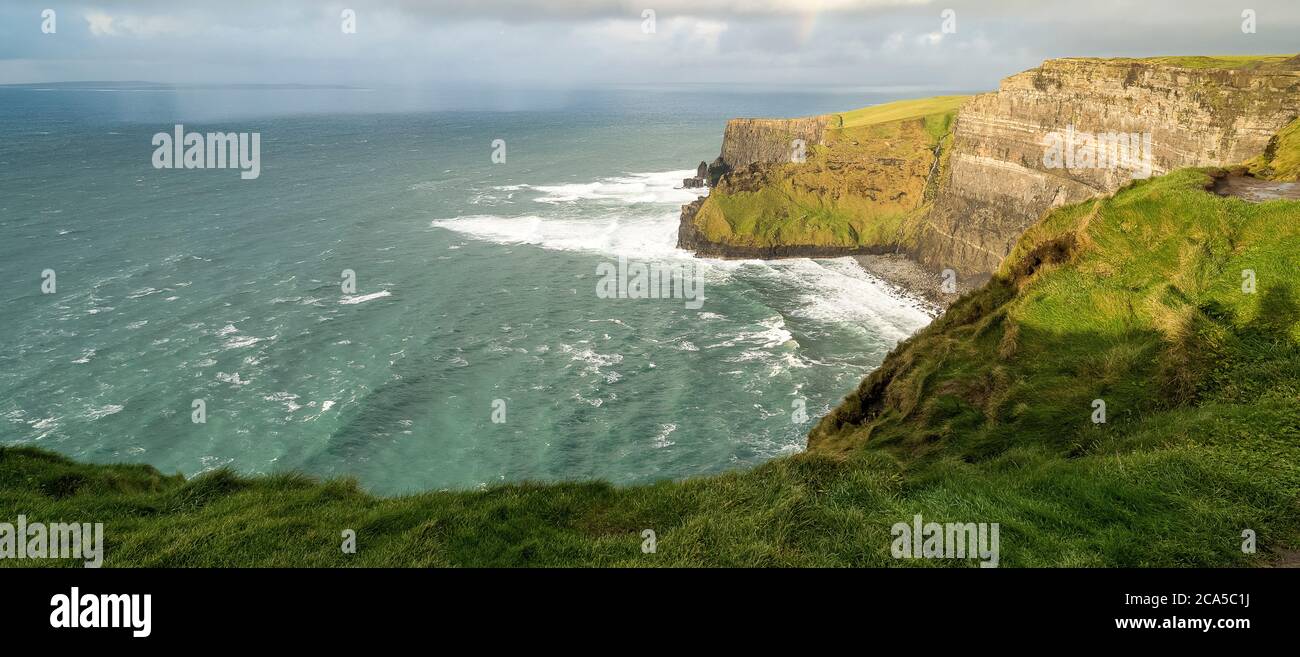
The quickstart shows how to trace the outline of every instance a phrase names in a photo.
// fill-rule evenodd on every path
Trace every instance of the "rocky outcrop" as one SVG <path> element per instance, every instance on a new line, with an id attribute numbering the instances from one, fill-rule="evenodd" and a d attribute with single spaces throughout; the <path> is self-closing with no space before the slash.
<path id="1" fill-rule="evenodd" d="M 791 161 L 792 145 L 795 140 L 802 140 L 806 146 L 822 144 L 826 129 L 834 120 L 832 116 L 820 116 L 791 119 L 756 119 L 750 118 L 732 119 L 726 124 L 720 161 L 731 170 L 739 169 L 755 163 L 778 163 Z"/>
<path id="2" fill-rule="evenodd" d="M 897 252 L 904 235 L 915 234 L 903 228 L 922 209 L 937 185 L 942 139 L 963 96 L 898 102 L 843 114 L 784 120 L 737 119 L 728 123 L 721 156 L 706 168 L 711 190 L 707 198 L 682 209 L 678 246 L 704 256 L 742 258 L 819 257 Z"/>
<path id="3" fill-rule="evenodd" d="M 702 161 L 698 166 L 696 170 L 696 175 L 692 177 L 683 179 L 683 188 L 703 188 L 710 184 L 708 173 L 708 164 Z"/>
<path id="4" fill-rule="evenodd" d="M 1179 167 L 1225 165 L 1242 162 L 1264 151 L 1272 136 L 1300 114 L 1300 69 L 1294 60 L 1255 70 L 1181 67 L 1160 61 L 1079 59 L 1054 60 L 1004 80 L 998 92 L 978 96 L 961 108 L 956 122 L 951 160 L 931 212 L 926 216 L 914 255 L 931 269 L 953 268 L 963 279 L 980 279 L 995 271 L 1023 231 L 1050 208 L 1113 192 L 1134 178 L 1135 166 L 1104 166 L 1080 160 L 1074 167 L 1055 167 L 1044 159 L 1054 135 L 1060 139 L 1070 131 L 1100 135 L 1140 135 L 1141 157 L 1149 156 L 1150 170 L 1135 173 L 1157 175 Z M 1073 142 L 1079 149 L 1087 146 L 1084 133 Z"/>

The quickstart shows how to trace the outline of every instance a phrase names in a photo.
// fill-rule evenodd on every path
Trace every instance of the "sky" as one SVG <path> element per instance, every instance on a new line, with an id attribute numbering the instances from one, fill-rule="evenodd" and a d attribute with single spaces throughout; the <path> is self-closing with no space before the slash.
<path id="1" fill-rule="evenodd" d="M 0 84 L 69 81 L 143 81 L 186 84 L 287 84 L 436 87 L 448 85 L 519 88 L 592 88 L 646 85 L 766 88 L 793 87 L 910 87 L 973 90 L 995 88 L 1000 79 L 1054 57 L 1195 54 L 1278 54 L 1300 52 L 1300 1 L 1100 0 L 346 0 L 339 2 L 303 0 L 97 0 L 93 2 L 5 0 L 0 6 Z M 1253 10 L 1256 31 L 1244 34 L 1242 13 Z M 355 32 L 344 31 L 344 10 L 355 16 Z M 41 15 L 46 9 L 54 11 L 54 33 Z"/>

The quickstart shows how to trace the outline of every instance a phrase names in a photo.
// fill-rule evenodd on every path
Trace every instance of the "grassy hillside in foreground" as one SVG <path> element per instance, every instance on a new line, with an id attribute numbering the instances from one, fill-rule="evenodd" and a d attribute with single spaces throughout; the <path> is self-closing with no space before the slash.
<path id="1" fill-rule="evenodd" d="M 1300 467 L 1295 430 L 1300 419 L 1300 323 L 1295 276 L 1300 257 L 1300 202 L 1253 203 L 1215 196 L 1201 189 L 1211 179 L 1201 170 L 1182 170 L 1155 180 L 1135 182 L 1111 198 L 1094 200 L 1056 210 L 1024 234 L 993 282 L 954 305 L 943 317 L 903 344 L 809 438 L 816 449 L 850 449 L 865 443 L 917 460 L 934 455 L 978 462 L 1013 442 L 1019 446 L 1038 444 L 1071 456 L 1114 450 L 1122 437 L 1147 431 L 1144 444 L 1163 444 L 1171 427 L 1179 437 L 1217 424 L 1225 433 L 1203 438 L 1242 447 L 1258 456 L 1272 450 L 1281 468 Z M 1263 421 L 1274 411 L 1283 425 L 1244 434 L 1219 424 L 1237 415 Z M 1106 400 L 1109 421 L 1103 427 L 1090 421 L 1093 399 Z M 1244 272 L 1253 272 L 1254 294 L 1243 291 Z"/>
<path id="2" fill-rule="evenodd" d="M 1295 274 L 1300 263 L 1300 202 L 1277 201 L 1255 205 L 1205 192 L 1206 172 L 1182 169 L 1165 177 L 1135 183 L 1112 197 L 1060 208 L 1025 235 L 999 276 L 906 343 L 810 436 L 811 450 L 742 473 L 621 489 L 604 483 L 516 484 L 469 492 L 434 492 L 395 498 L 374 498 L 347 480 L 320 482 L 292 474 L 249 478 L 221 470 L 187 480 L 138 465 L 87 465 L 32 448 L 0 448 L 0 520 L 104 522 L 107 566 L 509 566 L 548 565 L 694 566 L 971 566 L 974 560 L 893 560 L 890 527 L 921 513 L 927 522 L 999 522 L 1002 566 L 1199 566 L 1266 565 L 1300 544 L 1300 325 Z M 1261 553 L 1242 554 L 1240 533 L 1247 528 L 1257 531 Z M 357 531 L 358 552 L 350 555 L 339 550 L 345 528 Z M 1090 422 L 1096 397 L 1107 402 L 1107 423 Z M 657 553 L 641 553 L 644 529 L 657 533 Z M 1242 293 L 1242 269 L 1255 271 L 1256 293 Z M 0 560 L 0 567 L 52 562 Z"/>
<path id="3" fill-rule="evenodd" d="M 835 115 L 820 145 L 809 145 L 806 162 L 761 165 L 733 172 L 712 190 L 693 220 L 707 241 L 734 247 L 810 246 L 831 247 L 890 246 L 906 242 L 925 201 L 927 187 L 934 178 L 936 149 L 949 133 L 957 109 L 968 96 L 947 96 L 883 104 Z"/>

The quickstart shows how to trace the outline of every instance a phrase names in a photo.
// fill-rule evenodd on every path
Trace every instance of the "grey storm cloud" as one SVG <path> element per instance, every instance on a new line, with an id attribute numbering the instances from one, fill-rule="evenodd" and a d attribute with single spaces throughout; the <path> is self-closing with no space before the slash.
<path id="1" fill-rule="evenodd" d="M 1054 56 L 1147 56 L 1167 54 L 1256 54 L 1297 52 L 1300 5 L 1293 0 L 1247 0 L 1244 6 L 1199 0 L 998 0 L 378 0 L 326 2 L 315 0 L 258 1 L 114 0 L 70 3 L 20 0 L 0 6 L 0 83 L 72 80 L 149 80 L 165 82 L 388 84 L 432 85 L 452 83 L 511 86 L 562 87 L 683 82 L 742 85 L 915 85 L 967 90 L 990 88 L 1001 78 Z M 41 11 L 49 6 L 58 12 L 58 33 L 41 33 Z M 356 11 L 358 32 L 342 35 L 339 18 L 344 8 Z M 1243 34 L 1241 12 L 1248 7 L 1257 13 L 1257 33 Z M 941 32 L 941 11 L 954 11 L 957 32 Z M 644 10 L 654 10 L 655 32 L 645 34 Z"/>

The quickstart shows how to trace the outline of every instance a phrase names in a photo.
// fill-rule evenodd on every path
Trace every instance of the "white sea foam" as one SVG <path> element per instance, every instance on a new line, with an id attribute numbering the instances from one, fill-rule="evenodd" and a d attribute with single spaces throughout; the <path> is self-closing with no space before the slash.
<path id="1" fill-rule="evenodd" d="M 820 261 L 794 260 L 773 264 L 774 269 L 783 276 L 791 279 L 791 289 L 803 290 L 799 300 L 801 305 L 793 312 L 798 316 L 825 323 L 850 324 L 869 328 L 878 335 L 893 341 L 905 339 L 930 322 L 931 318 L 920 304 L 898 298 L 886 283 L 866 272 L 851 257 Z"/>
<path id="2" fill-rule="evenodd" d="M 561 352 L 570 355 L 572 361 L 578 361 L 584 363 L 580 370 L 582 377 L 590 374 L 603 375 L 601 368 L 621 363 L 623 359 L 622 354 L 599 354 L 589 347 L 579 347 L 561 343 L 560 348 Z M 608 380 L 608 376 L 605 377 L 608 382 L 614 382 Z"/>
<path id="3" fill-rule="evenodd" d="M 668 436 L 677 429 L 677 425 L 673 423 L 668 423 L 660 426 L 660 430 L 654 439 L 653 444 L 654 448 L 667 448 L 675 443 L 672 441 L 668 440 Z"/>
<path id="4" fill-rule="evenodd" d="M 261 341 L 263 339 L 253 336 L 237 336 L 228 340 L 222 345 L 224 349 L 236 349 L 251 346 Z"/>
<path id="5" fill-rule="evenodd" d="M 302 408 L 297 402 L 300 396 L 285 391 L 281 391 L 262 397 L 267 401 L 279 402 L 283 404 L 288 412 L 292 413 Z"/>
<path id="6" fill-rule="evenodd" d="M 686 258 L 690 255 L 676 248 L 677 212 L 669 211 L 653 216 L 620 216 L 619 212 L 591 218 L 575 218 L 567 217 L 545 218 L 535 215 L 508 217 L 492 215 L 471 215 L 454 219 L 433 221 L 431 225 L 448 229 L 499 244 L 529 244 L 552 250 L 589 251 L 647 259 Z"/>
<path id="7" fill-rule="evenodd" d="M 638 203 L 671 203 L 680 205 L 691 202 L 704 193 L 704 189 L 686 189 L 681 187 L 682 180 L 695 174 L 695 170 L 675 170 L 663 172 L 631 173 L 625 176 L 606 178 L 592 182 L 534 186 L 530 187 L 543 194 L 535 201 L 545 203 L 569 203 L 581 201 L 608 201 L 627 204 Z"/>
<path id="8" fill-rule="evenodd" d="M 912 298 L 862 269 L 852 257 L 821 260 L 791 259 L 769 261 L 751 260 L 712 261 L 713 268 L 706 272 L 719 272 L 728 278 L 765 280 L 771 287 L 799 292 L 798 305 L 789 310 L 793 316 L 826 324 L 858 326 L 891 341 L 904 339 L 929 323 L 932 318 L 921 301 Z"/>
<path id="9" fill-rule="evenodd" d="M 599 407 L 603 404 L 604 400 L 600 398 L 587 398 L 582 396 L 581 394 L 575 393 L 570 398 L 590 405 L 594 407 Z"/>
<path id="10" fill-rule="evenodd" d="M 554 206 L 581 206 L 582 212 L 574 213 L 572 209 L 522 216 L 475 215 L 435 221 L 431 224 L 497 244 L 532 244 L 546 249 L 596 252 L 609 255 L 625 255 L 644 260 L 669 260 L 693 257 L 676 246 L 681 204 L 697 198 L 702 191 L 676 188 L 691 170 L 626 175 L 585 183 L 531 186 L 542 195 L 535 200 Z M 825 260 L 795 259 L 772 261 L 703 259 L 706 286 L 726 285 L 736 281 L 763 282 L 767 288 L 797 291 L 796 306 L 779 308 L 794 317 L 823 324 L 856 326 L 891 342 L 906 338 L 931 320 L 921 304 L 909 300 L 861 268 L 851 257 Z M 758 350 L 783 350 L 798 346 L 780 317 L 759 324 L 754 331 L 729 334 L 728 340 L 710 346 L 733 346 L 739 344 Z M 665 206 L 660 213 L 629 209 L 635 204 L 657 204 Z M 723 315 L 706 311 L 698 316 L 703 320 L 726 319 Z M 789 353 L 772 354 L 781 364 L 791 360 Z"/>
<path id="11" fill-rule="evenodd" d="M 301 420 L 304 422 L 310 422 L 314 421 L 320 417 L 337 403 L 332 400 L 325 400 L 320 406 L 320 411 L 314 414 L 308 415 Z M 317 403 L 313 401 L 307 403 L 307 407 L 312 408 L 316 407 Z"/>
<path id="12" fill-rule="evenodd" d="M 676 228 L 679 222 L 680 206 L 705 194 L 705 189 L 679 189 L 682 179 L 694 174 L 691 170 L 648 173 L 637 173 L 585 183 L 532 186 L 541 195 L 535 200 L 546 205 L 577 205 L 596 208 L 592 216 L 574 217 L 569 209 L 559 216 L 533 214 L 523 216 L 473 215 L 433 221 L 432 226 L 445 228 L 483 240 L 503 244 L 531 244 L 552 250 L 591 251 L 649 259 L 681 258 L 690 256 L 676 248 Z M 631 207 L 640 204 L 665 206 L 662 212 L 647 215 L 644 210 L 629 211 Z"/>
<path id="13" fill-rule="evenodd" d="M 54 432 L 60 427 L 60 418 L 56 417 L 49 417 L 36 420 L 27 421 L 30 428 L 37 432 L 34 439 L 40 440 Z"/>
<path id="14" fill-rule="evenodd" d="M 338 303 L 346 305 L 352 305 L 362 303 L 371 300 L 391 296 L 391 292 L 387 290 L 385 290 L 378 292 L 364 295 L 348 296 L 340 299 Z"/>
<path id="15" fill-rule="evenodd" d="M 218 372 L 216 376 L 217 380 L 234 385 L 245 385 L 250 382 L 247 380 L 241 379 L 238 373 L 229 374 L 224 372 Z"/>
<path id="16" fill-rule="evenodd" d="M 740 345 L 754 345 L 766 349 L 784 346 L 798 346 L 792 334 L 786 327 L 783 316 L 778 315 L 767 319 L 759 321 L 757 330 L 737 332 L 734 337 L 715 344 L 709 345 L 705 348 L 730 347 Z"/>
<path id="17" fill-rule="evenodd" d="M 120 405 L 110 404 L 97 408 L 92 408 L 86 411 L 85 416 L 92 421 L 106 416 L 115 414 L 123 410 L 124 406 Z"/>

